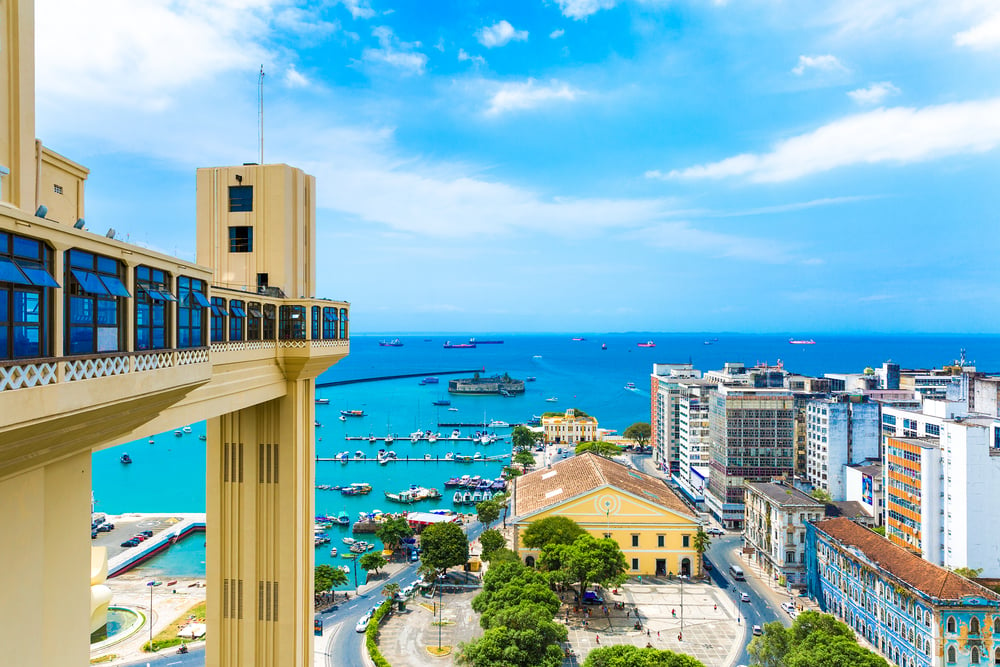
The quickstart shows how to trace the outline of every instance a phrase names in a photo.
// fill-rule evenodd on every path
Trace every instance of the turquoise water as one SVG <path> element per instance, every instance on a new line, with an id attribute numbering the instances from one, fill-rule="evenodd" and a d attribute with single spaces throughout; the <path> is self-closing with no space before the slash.
<path id="1" fill-rule="evenodd" d="M 318 383 L 407 373 L 434 374 L 449 370 L 483 369 L 486 375 L 508 373 L 517 379 L 534 376 L 523 395 L 510 398 L 495 396 L 448 396 L 446 374 L 437 385 L 421 385 L 419 377 L 319 388 L 316 396 L 330 399 L 329 405 L 316 405 L 318 457 L 333 457 L 337 452 L 361 450 L 371 457 L 386 445 L 344 440 L 346 436 L 399 435 L 393 448 L 400 457 L 455 453 L 492 455 L 509 452 L 509 442 L 487 446 L 448 442 L 451 427 L 437 425 L 442 422 L 524 421 L 544 411 L 578 407 L 597 417 L 602 427 L 622 431 L 633 422 L 650 420 L 649 376 L 654 362 L 693 362 L 700 370 L 720 369 L 726 361 L 783 363 L 791 372 L 818 375 L 828 372 L 857 372 L 891 358 L 905 367 L 939 367 L 956 359 L 963 347 L 981 371 L 1000 368 L 1000 337 L 983 335 L 814 336 L 817 345 L 789 346 L 789 335 L 705 334 L 583 334 L 475 336 L 482 338 L 504 338 L 503 345 L 482 345 L 475 349 L 443 349 L 446 338 L 458 343 L 469 336 L 401 336 L 404 347 L 379 347 L 378 340 L 392 336 L 353 336 L 350 356 L 323 374 Z M 204 512 L 205 462 L 204 424 L 192 424 L 192 433 L 176 437 L 171 432 L 93 454 L 93 485 L 98 510 L 110 513 L 135 512 Z M 444 498 L 405 506 L 416 511 L 452 507 L 451 494 L 442 485 L 447 478 L 464 474 L 495 477 L 502 467 L 500 463 L 400 462 L 380 466 L 375 462 L 317 462 L 316 484 L 342 485 L 363 481 L 373 484 L 371 495 L 346 497 L 335 491 L 316 490 L 316 512 L 323 515 L 347 511 L 353 522 L 360 511 L 404 509 L 385 500 L 384 491 L 396 492 L 414 484 L 439 488 Z M 172 567 L 192 567 L 205 555 L 184 542 L 204 543 L 198 534 L 178 545 L 185 550 Z M 443 437 L 436 445 L 409 443 L 408 434 L 417 429 L 439 431 Z M 329 555 L 330 544 L 317 549 L 317 563 L 350 563 Z M 340 409 L 364 409 L 366 416 L 341 422 L 338 418 Z M 332 545 L 342 550 L 347 529 L 331 528 Z M 431 405 L 437 399 L 448 399 L 456 411 Z M 129 452 L 134 464 L 126 466 L 118 462 L 122 452 Z M 656 348 L 635 347 L 649 338 L 657 342 Z M 635 382 L 637 390 L 624 389 L 627 382 Z M 570 337 L 584 335 L 585 341 L 570 341 Z M 462 428 L 463 436 L 478 429 Z"/>
<path id="2" fill-rule="evenodd" d="M 192 532 L 165 550 L 135 568 L 134 572 L 141 572 L 145 577 L 156 578 L 172 577 L 183 578 L 204 578 L 206 570 L 205 565 L 205 532 Z"/>

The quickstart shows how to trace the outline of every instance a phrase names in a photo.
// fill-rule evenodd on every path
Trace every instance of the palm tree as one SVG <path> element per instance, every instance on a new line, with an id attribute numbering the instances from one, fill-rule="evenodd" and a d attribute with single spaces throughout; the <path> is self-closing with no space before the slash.
<path id="1" fill-rule="evenodd" d="M 700 526 L 693 540 L 693 546 L 698 555 L 698 575 L 703 577 L 703 558 L 704 554 L 711 545 L 711 539 L 705 531 Z"/>

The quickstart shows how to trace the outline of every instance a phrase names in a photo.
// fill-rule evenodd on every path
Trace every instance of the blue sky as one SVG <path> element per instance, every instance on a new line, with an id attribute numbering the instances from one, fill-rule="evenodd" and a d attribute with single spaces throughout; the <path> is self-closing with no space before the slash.
<path id="1" fill-rule="evenodd" d="M 194 260 L 194 169 L 257 160 L 257 69 L 265 68 L 265 161 L 295 164 L 318 177 L 319 296 L 350 300 L 355 332 L 505 331 L 1000 332 L 1000 271 L 991 251 L 999 244 L 1000 8 L 994 0 L 727 0 L 580 0 L 460 1 L 128 0 L 36 0 L 37 135 L 48 146 L 90 167 L 86 218 L 93 228 L 113 227 L 135 243 Z"/>

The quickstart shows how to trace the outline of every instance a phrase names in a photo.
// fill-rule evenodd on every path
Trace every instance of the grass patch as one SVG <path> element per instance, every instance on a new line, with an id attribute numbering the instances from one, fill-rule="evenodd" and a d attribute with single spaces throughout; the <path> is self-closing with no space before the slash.
<path id="1" fill-rule="evenodd" d="M 98 657 L 90 660 L 90 664 L 98 664 L 103 663 L 110 662 L 118 658 L 117 654 L 109 654 L 107 655 Z"/>
<path id="2" fill-rule="evenodd" d="M 190 622 L 205 622 L 206 612 L 206 602 L 203 601 L 195 604 L 182 614 L 172 623 L 154 637 L 152 643 L 152 650 L 148 641 L 142 645 L 142 650 L 146 652 L 155 651 L 179 645 L 187 640 L 177 637 L 177 633 Z"/>
<path id="3" fill-rule="evenodd" d="M 455 621 L 448 620 L 445 620 L 441 621 L 434 621 L 432 622 L 432 626 L 442 626 L 453 625 Z"/>
<path id="4" fill-rule="evenodd" d="M 453 650 L 451 646 L 442 646 L 439 648 L 436 646 L 428 646 L 426 648 L 427 652 L 433 656 L 437 657 L 441 657 L 449 655 Z"/>

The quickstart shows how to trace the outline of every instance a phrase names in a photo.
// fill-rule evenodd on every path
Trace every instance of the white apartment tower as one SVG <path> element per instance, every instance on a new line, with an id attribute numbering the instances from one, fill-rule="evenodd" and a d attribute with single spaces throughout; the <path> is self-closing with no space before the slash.
<path id="1" fill-rule="evenodd" d="M 680 469 L 680 454 L 679 449 L 680 427 L 678 410 L 678 403 L 681 393 L 680 381 L 701 378 L 701 372 L 694 369 L 692 363 L 659 363 L 653 365 L 651 376 L 651 412 L 650 417 L 652 449 L 655 463 L 658 469 L 670 475 L 678 473 Z"/>
<path id="2" fill-rule="evenodd" d="M 879 407 L 877 403 L 867 401 L 863 396 L 843 394 L 831 398 L 815 399 L 807 401 L 806 410 L 807 444 L 806 451 L 806 477 L 810 484 L 829 493 L 833 501 L 845 500 L 845 466 L 871 459 L 878 459 L 880 450 Z"/>

